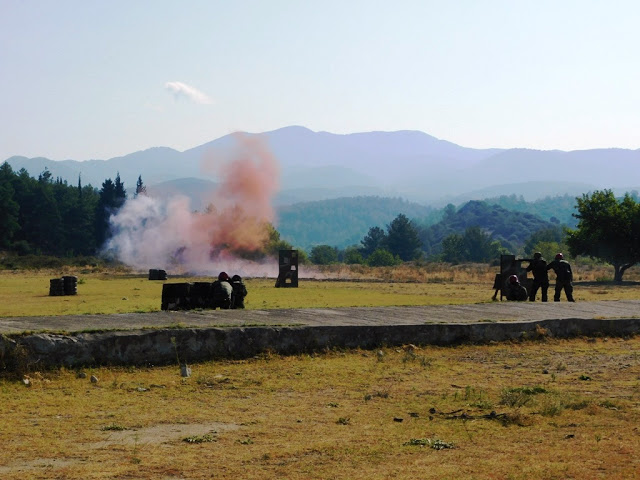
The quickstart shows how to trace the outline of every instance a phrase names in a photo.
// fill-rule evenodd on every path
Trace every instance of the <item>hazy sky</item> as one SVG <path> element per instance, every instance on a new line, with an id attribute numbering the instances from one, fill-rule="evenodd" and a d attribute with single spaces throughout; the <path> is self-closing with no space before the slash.
<path id="1" fill-rule="evenodd" d="M 335 133 L 372 131 L 419 130 L 466 147 L 520 147 L 570 150 L 605 147 L 640 148 L 640 2 L 609 0 L 393 0 L 205 0 L 201 1 L 151 0 L 0 0 L 0 161 L 13 155 L 44 156 L 54 159 L 106 159 L 155 146 L 167 146 L 183 151 L 235 131 L 263 132 L 295 124 Z"/>

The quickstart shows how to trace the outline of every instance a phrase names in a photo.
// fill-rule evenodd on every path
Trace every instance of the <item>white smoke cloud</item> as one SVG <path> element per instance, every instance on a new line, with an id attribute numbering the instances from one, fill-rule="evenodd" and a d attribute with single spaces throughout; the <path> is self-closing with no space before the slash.
<path id="1" fill-rule="evenodd" d="M 213 103 L 210 97 L 205 94 L 194 87 L 178 81 L 165 83 L 165 88 L 169 91 L 173 93 L 176 99 L 185 98 L 199 104 L 209 104 Z"/>
<path id="2" fill-rule="evenodd" d="M 276 277 L 278 270 L 277 260 L 269 259 L 264 262 L 253 262 L 241 259 L 234 255 L 235 250 L 249 252 L 260 250 L 270 238 L 266 224 L 274 221 L 274 212 L 271 203 L 278 188 L 279 168 L 276 160 L 260 142 L 239 135 L 237 148 L 225 155 L 219 153 L 209 155 L 203 160 L 208 171 L 215 172 L 222 178 L 221 184 L 211 195 L 211 207 L 203 212 L 194 212 L 187 197 L 177 196 L 165 201 L 141 195 L 127 201 L 124 205 L 110 220 L 114 234 L 104 248 L 126 264 L 142 271 L 154 268 L 166 269 L 170 274 L 188 273 L 215 276 L 221 271 L 252 277 Z"/>

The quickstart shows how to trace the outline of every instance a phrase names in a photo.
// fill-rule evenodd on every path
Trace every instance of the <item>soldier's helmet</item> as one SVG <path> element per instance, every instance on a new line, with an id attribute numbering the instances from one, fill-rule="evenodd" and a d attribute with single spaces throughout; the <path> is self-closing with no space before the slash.
<path id="1" fill-rule="evenodd" d="M 557 253 L 555 257 L 556 260 L 562 260 L 563 258 L 563 254 L 561 253 Z"/>
<path id="2" fill-rule="evenodd" d="M 225 272 L 220 272 L 220 274 L 218 276 L 218 280 L 221 281 L 229 281 L 229 277 L 227 273 Z"/>
<path id="3" fill-rule="evenodd" d="M 231 279 L 232 282 L 241 282 L 242 280 L 241 276 L 237 275 L 233 275 L 233 277 Z"/>
<path id="4" fill-rule="evenodd" d="M 515 275 L 511 275 L 509 278 L 509 283 L 512 284 L 518 284 L 519 282 L 519 280 L 517 276 Z"/>
<path id="5" fill-rule="evenodd" d="M 534 255 L 534 259 L 538 259 L 542 258 L 542 253 L 540 252 L 535 252 Z"/>

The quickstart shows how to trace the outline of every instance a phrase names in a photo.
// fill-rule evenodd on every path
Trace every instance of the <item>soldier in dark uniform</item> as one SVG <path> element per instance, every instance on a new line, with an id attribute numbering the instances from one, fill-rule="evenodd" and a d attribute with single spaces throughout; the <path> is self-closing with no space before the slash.
<path id="1" fill-rule="evenodd" d="M 527 300 L 528 296 L 526 288 L 519 282 L 517 275 L 511 275 L 508 280 L 507 287 L 506 296 L 507 300 L 512 301 L 523 301 Z"/>
<path id="2" fill-rule="evenodd" d="M 498 293 L 502 288 L 502 276 L 499 272 L 498 274 L 495 274 L 494 281 L 493 289 L 495 290 L 493 297 L 492 295 L 492 300 L 496 302 Z"/>
<path id="3" fill-rule="evenodd" d="M 212 286 L 213 294 L 213 309 L 219 308 L 224 309 L 229 309 L 231 305 L 232 287 L 229 281 L 230 279 L 226 272 L 220 272 L 217 281 L 213 282 Z"/>
<path id="4" fill-rule="evenodd" d="M 245 309 L 244 300 L 248 292 L 245 285 L 239 275 L 234 275 L 231 279 L 231 284 L 233 292 L 232 294 L 231 309 Z"/>
<path id="5" fill-rule="evenodd" d="M 573 296 L 572 273 L 570 263 L 563 259 L 563 254 L 559 253 L 555 256 L 555 260 L 548 264 L 547 270 L 553 269 L 556 275 L 556 280 L 554 297 L 554 301 L 560 301 L 561 292 L 564 289 L 568 302 L 575 302 Z"/>
<path id="6" fill-rule="evenodd" d="M 540 252 L 535 252 L 532 260 L 526 269 L 527 272 L 531 271 L 533 274 L 533 281 L 530 293 L 529 294 L 529 300 L 533 302 L 535 299 L 538 289 L 541 288 L 541 302 L 548 302 L 548 293 L 549 281 L 547 269 L 547 263 Z"/>

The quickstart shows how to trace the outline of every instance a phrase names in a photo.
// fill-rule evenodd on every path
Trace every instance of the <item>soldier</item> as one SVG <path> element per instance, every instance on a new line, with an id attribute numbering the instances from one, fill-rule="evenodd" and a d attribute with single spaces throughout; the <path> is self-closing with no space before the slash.
<path id="1" fill-rule="evenodd" d="M 540 252 L 535 252 L 532 260 L 526 269 L 527 272 L 532 271 L 533 275 L 533 281 L 531 291 L 529 295 L 529 300 L 533 302 L 535 299 L 538 289 L 541 288 L 541 302 L 548 302 L 548 293 L 549 281 L 547 269 L 547 263 Z"/>
<path id="2" fill-rule="evenodd" d="M 564 289 L 568 302 L 575 302 L 573 296 L 572 273 L 570 263 L 563 259 L 563 253 L 559 253 L 555 256 L 555 260 L 548 264 L 547 270 L 553 269 L 556 275 L 556 280 L 554 297 L 554 301 L 556 302 L 560 301 L 561 292 Z"/>
<path id="3" fill-rule="evenodd" d="M 231 284 L 233 292 L 232 294 L 231 309 L 245 309 L 244 300 L 248 292 L 245 285 L 239 275 L 234 275 L 231 279 Z"/>
<path id="4" fill-rule="evenodd" d="M 527 300 L 528 296 L 526 288 L 522 285 L 520 283 L 517 275 L 511 275 L 508 280 L 506 296 L 507 300 L 514 301 L 523 301 Z"/>
<path id="5" fill-rule="evenodd" d="M 502 287 L 502 276 L 499 272 L 498 274 L 495 274 L 494 281 L 493 289 L 495 290 L 493 297 L 492 295 L 492 300 L 495 301 L 497 300 L 497 296 Z"/>
<path id="6" fill-rule="evenodd" d="M 229 281 L 230 279 L 226 272 L 220 272 L 217 281 L 213 282 L 213 309 L 219 308 L 224 309 L 229 309 L 231 305 L 231 298 L 233 290 Z"/>

